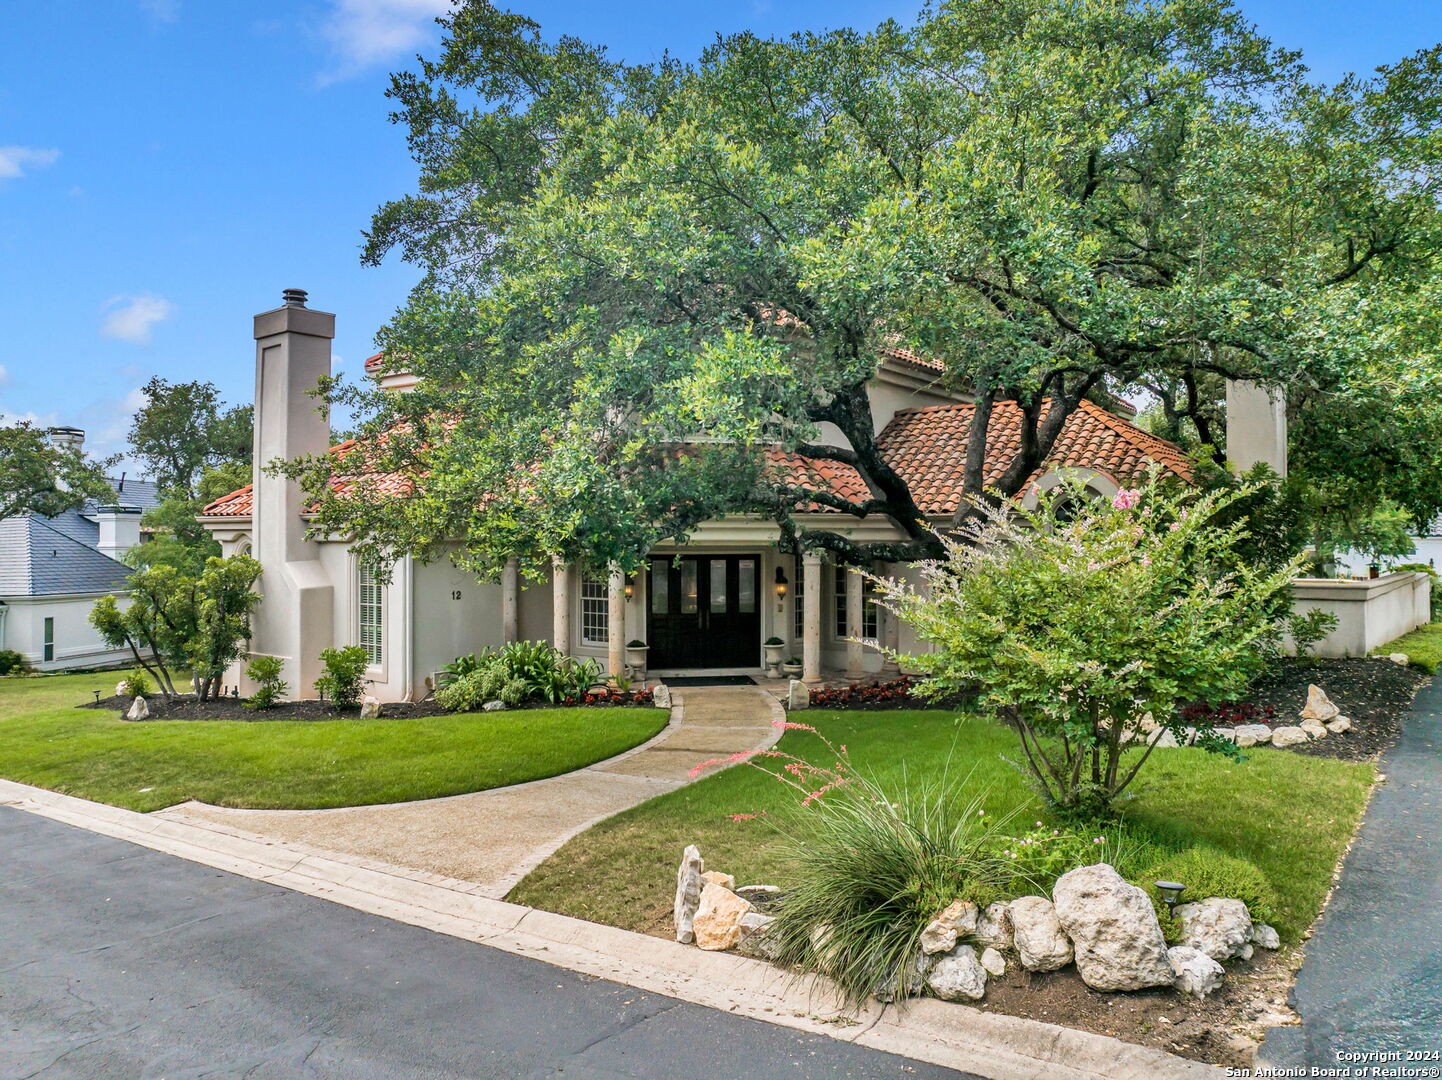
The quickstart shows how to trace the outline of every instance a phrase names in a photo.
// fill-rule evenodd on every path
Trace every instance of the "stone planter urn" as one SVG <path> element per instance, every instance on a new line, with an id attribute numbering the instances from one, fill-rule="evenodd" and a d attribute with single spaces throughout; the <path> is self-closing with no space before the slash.
<path id="1" fill-rule="evenodd" d="M 779 678 L 781 674 L 783 655 L 785 644 L 781 639 L 772 637 L 765 642 L 763 646 L 765 658 L 765 666 L 767 675 L 772 678 Z"/>
<path id="2" fill-rule="evenodd" d="M 800 660 L 792 658 L 782 664 L 782 672 L 789 678 L 799 678 L 802 673 L 803 666 Z"/>
<path id="3" fill-rule="evenodd" d="M 635 677 L 644 678 L 647 665 L 648 646 L 645 642 L 638 640 L 633 640 L 627 643 L 625 654 L 627 665 L 631 668 Z"/>

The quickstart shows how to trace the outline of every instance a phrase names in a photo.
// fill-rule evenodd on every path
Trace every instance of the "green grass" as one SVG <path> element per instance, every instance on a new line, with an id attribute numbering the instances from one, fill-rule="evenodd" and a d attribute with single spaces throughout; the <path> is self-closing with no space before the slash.
<path id="1" fill-rule="evenodd" d="M 1442 666 L 1442 622 L 1425 625 L 1373 650 L 1373 655 L 1386 655 L 1399 652 L 1407 654 L 1411 665 L 1435 675 Z"/>
<path id="2" fill-rule="evenodd" d="M 406 719 L 291 721 L 121 721 L 113 711 L 73 708 L 89 699 L 92 688 L 112 688 L 115 675 L 0 679 L 0 777 L 135 810 L 149 811 L 190 799 L 226 806 L 250 808 L 321 808 L 423 799 L 471 792 L 560 774 L 608 757 L 645 741 L 664 727 L 668 714 L 658 709 L 544 709 Z"/>
<path id="3" fill-rule="evenodd" d="M 1364 807 L 1376 770 L 1371 766 L 1259 748 L 1239 764 L 1197 749 L 1156 750 L 1124 806 L 1127 825 L 1171 849 L 1205 844 L 1252 861 L 1273 883 L 1281 905 L 1277 928 L 1288 941 L 1296 941 L 1321 908 L 1336 865 Z M 738 766 L 624 812 L 579 835 L 519 883 L 509 900 L 635 930 L 659 932 L 667 925 L 677 862 L 686 843 L 698 844 L 710 868 L 734 874 L 739 883 L 788 884 L 784 841 L 766 818 L 733 822 L 732 813 L 802 814 L 790 789 L 749 766 Z M 1045 816 L 1019 773 L 1001 757 L 1019 753 L 1014 734 L 992 721 L 937 712 L 817 712 L 806 717 L 837 744 L 847 744 L 854 764 L 892 787 L 945 767 L 970 772 L 970 784 L 981 790 L 988 813 L 1018 812 L 1017 833 Z M 813 735 L 792 731 L 781 748 L 822 763 L 825 750 Z"/>

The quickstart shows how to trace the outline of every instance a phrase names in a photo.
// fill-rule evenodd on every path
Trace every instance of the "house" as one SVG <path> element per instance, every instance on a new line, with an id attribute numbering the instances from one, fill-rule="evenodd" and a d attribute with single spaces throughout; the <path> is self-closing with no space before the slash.
<path id="1" fill-rule="evenodd" d="M 546 640 L 571 655 L 596 658 L 610 672 L 623 669 L 626 641 L 639 638 L 649 644 L 649 673 L 760 671 L 764 640 L 779 636 L 804 663 L 803 678 L 816 683 L 829 671 L 855 677 L 887 672 L 889 661 L 858 638 L 905 650 L 916 645 L 909 631 L 871 601 L 859 576 L 835 570 L 819 552 L 799 558 L 778 551 L 776 524 L 759 517 L 734 514 L 700 525 L 686 544 L 658 543 L 645 570 L 630 579 L 601 568 L 556 564 L 545 582 L 523 582 L 514 564 L 494 583 L 481 582 L 442 559 L 426 564 L 405 557 L 383 582 L 355 557 L 345 537 L 308 537 L 302 493 L 294 482 L 257 469 L 252 484 L 207 504 L 199 519 L 229 554 L 250 553 L 262 563 L 261 602 L 253 622 L 252 653 L 283 656 L 292 694 L 312 697 L 322 648 L 359 643 L 369 653 L 372 691 L 381 700 L 415 700 L 427 694 L 434 673 L 456 656 L 518 639 Z M 881 447 L 895 468 L 908 479 L 925 512 L 942 525 L 957 508 L 972 403 L 941 384 L 941 365 L 902 349 L 887 350 L 869 387 Z M 335 315 L 308 308 L 301 290 L 287 290 L 284 306 L 256 316 L 255 463 L 324 452 L 330 445 L 328 422 L 307 394 L 330 369 Z M 1043 492 L 1071 474 L 1101 497 L 1133 483 L 1153 466 L 1186 481 L 1192 474 L 1182 451 L 1098 405 L 1086 401 L 1068 423 L 1032 488 Z M 850 466 L 774 450 L 767 464 L 778 473 L 802 473 L 845 494 L 862 483 Z M 999 471 L 1019 433 L 1016 407 L 999 404 L 990 426 L 990 467 Z M 885 518 L 855 520 L 817 509 L 827 523 L 860 539 L 901 539 L 901 532 Z M 416 381 L 373 357 L 366 370 L 382 387 L 402 393 Z M 908 574 L 906 567 L 887 566 L 879 571 Z"/>
<path id="2" fill-rule="evenodd" d="M 49 671 L 123 663 L 131 659 L 129 652 L 110 649 L 89 622 L 90 611 L 97 599 L 121 590 L 131 570 L 118 559 L 141 540 L 140 516 L 160 502 L 154 484 L 123 477 L 109 480 L 115 497 L 103 504 L 88 500 L 83 506 L 49 518 L 31 512 L 0 520 L 0 648 L 20 652 L 32 668 Z M 50 440 L 71 445 L 78 451 L 84 440 L 83 430 L 68 427 L 49 429 Z"/>

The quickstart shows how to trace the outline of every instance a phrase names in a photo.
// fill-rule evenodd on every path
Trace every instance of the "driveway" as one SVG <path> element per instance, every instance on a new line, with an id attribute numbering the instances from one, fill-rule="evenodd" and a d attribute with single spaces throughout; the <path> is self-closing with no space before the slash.
<path id="1" fill-rule="evenodd" d="M 696 1006 L 370 915 L 8 808 L 0 807 L 0 1074 L 6 1078 L 114 1078 L 156 1080 L 213 1077 L 409 1080 L 413 1078 L 568 1078 L 576 1080 L 694 1076 L 749 1077 L 958 1078 L 967 1074 Z"/>
<path id="2" fill-rule="evenodd" d="M 1340 881 L 1310 942 L 1293 991 L 1293 1003 L 1302 1025 L 1272 1029 L 1259 1052 L 1258 1062 L 1280 1068 L 1339 1068 L 1359 1059 L 1339 1060 L 1339 1054 L 1376 1052 L 1403 1056 L 1365 1060 L 1365 1068 L 1424 1070 L 1380 1075 L 1436 1076 L 1442 1047 L 1442 679 L 1435 679 L 1419 692 L 1398 744 L 1381 758 L 1380 769 L 1388 779 L 1372 799 L 1355 843 L 1347 855 Z M 1408 1051 L 1429 1056 L 1407 1059 Z"/>
<path id="3" fill-rule="evenodd" d="M 405 803 L 323 810 L 242 810 L 189 802 L 157 812 L 158 817 L 249 836 L 260 836 L 385 866 L 407 868 L 440 878 L 467 883 L 478 895 L 503 898 L 521 878 L 573 836 L 598 821 L 694 780 L 688 770 L 703 760 L 774 745 L 782 733 L 772 724 L 786 716 L 775 698 L 758 687 L 729 686 L 678 689 L 671 723 L 655 740 L 616 757 L 554 778 L 458 796 Z M 597 723 L 605 723 L 605 710 L 597 710 Z"/>

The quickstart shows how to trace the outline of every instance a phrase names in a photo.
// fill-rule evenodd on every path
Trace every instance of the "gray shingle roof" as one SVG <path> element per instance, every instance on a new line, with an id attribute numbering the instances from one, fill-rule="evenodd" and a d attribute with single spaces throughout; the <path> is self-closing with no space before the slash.
<path id="1" fill-rule="evenodd" d="M 105 593 L 121 588 L 130 569 L 96 550 L 98 526 L 74 510 L 50 519 L 31 514 L 19 515 L 0 521 L 0 596 L 35 596 L 80 593 Z"/>

